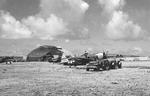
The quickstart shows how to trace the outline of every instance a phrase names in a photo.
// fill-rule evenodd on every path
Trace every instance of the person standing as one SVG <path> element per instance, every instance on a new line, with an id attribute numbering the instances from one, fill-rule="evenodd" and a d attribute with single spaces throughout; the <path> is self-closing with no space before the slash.
<path id="1" fill-rule="evenodd" d="M 84 54 L 85 58 L 88 58 L 88 52 L 86 50 Z"/>

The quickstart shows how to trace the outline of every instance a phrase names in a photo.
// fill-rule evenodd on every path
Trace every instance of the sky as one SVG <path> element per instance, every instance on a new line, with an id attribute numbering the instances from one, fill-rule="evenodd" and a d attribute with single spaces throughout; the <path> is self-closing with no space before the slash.
<path id="1" fill-rule="evenodd" d="M 83 50 L 87 50 L 90 52 L 109 51 L 110 53 L 125 54 L 142 55 L 146 55 L 150 56 L 150 49 L 149 51 L 150 45 L 150 26 L 149 28 L 150 22 L 150 0 L 0 0 L 0 55 L 26 55 L 32 50 L 37 47 L 41 45 L 54 45 L 59 46 L 70 51 L 74 53 L 80 53 L 85 51 Z"/>

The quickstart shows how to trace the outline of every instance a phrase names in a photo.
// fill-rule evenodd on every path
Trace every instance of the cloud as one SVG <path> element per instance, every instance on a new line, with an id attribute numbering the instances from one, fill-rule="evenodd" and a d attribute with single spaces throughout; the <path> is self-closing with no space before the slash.
<path id="1" fill-rule="evenodd" d="M 120 40 L 122 39 L 127 40 L 134 40 L 140 37 L 141 37 L 142 30 L 140 26 L 138 24 L 134 24 L 131 20 L 130 22 L 128 15 L 123 13 L 122 11 L 115 11 L 113 14 L 113 15 L 111 19 L 106 26 L 106 32 L 107 36 L 111 39 L 117 40 L 121 39 Z"/>
<path id="2" fill-rule="evenodd" d="M 79 34 L 78 34 L 80 38 L 89 38 L 89 32 L 88 28 L 84 28 L 80 30 L 79 29 Z"/>
<path id="3" fill-rule="evenodd" d="M 29 17 L 22 20 L 23 21 L 18 21 L 12 16 L 8 13 L 5 13 L 3 11 L 0 17 L 0 27 L 1 33 L 0 33 L 2 38 L 11 39 L 29 38 L 33 38 L 35 37 L 41 39 L 48 40 L 52 40 L 56 36 L 64 34 L 67 32 L 67 27 L 66 29 L 67 24 L 63 22 L 64 21 L 60 18 L 59 18 L 52 14 L 48 17 L 50 18 L 44 19 L 40 17 L 33 16 L 29 16 Z"/>
<path id="4" fill-rule="evenodd" d="M 89 6 L 87 3 L 81 0 L 63 0 L 68 3 L 69 3 L 70 7 L 74 10 L 78 11 L 80 13 L 85 13 Z"/>
<path id="5" fill-rule="evenodd" d="M 85 32 L 84 27 L 83 23 L 82 25 L 82 20 L 86 11 L 88 10 L 89 6 L 89 4 L 82 0 L 41 0 L 41 5 L 40 3 L 41 8 L 41 12 L 37 15 L 41 15 L 39 16 L 46 18 L 50 15 L 48 14 L 51 13 L 55 14 L 55 16 L 62 18 L 64 22 L 65 21 L 68 25 L 67 28 L 69 32 L 70 33 L 64 34 L 63 34 L 60 36 L 57 37 L 61 38 L 66 39 L 66 38 L 70 40 L 85 39 L 87 39 L 85 35 L 86 35 L 87 32 Z"/>
<path id="6" fill-rule="evenodd" d="M 105 11 L 106 12 L 110 13 L 113 12 L 118 9 L 122 7 L 125 3 L 125 1 L 123 0 L 99 0 L 99 2 L 102 6 Z"/>
<path id="7" fill-rule="evenodd" d="M 52 14 L 46 19 L 44 19 L 40 17 L 32 16 L 28 17 L 27 19 L 23 19 L 22 21 L 24 25 L 28 27 L 32 32 L 32 37 L 35 37 L 46 40 L 51 40 L 55 37 L 59 35 L 61 35 L 67 33 L 67 27 L 66 29 L 67 24 L 65 23 L 64 22 L 62 19 L 57 17 L 53 14 Z"/>
<path id="8" fill-rule="evenodd" d="M 50 13 L 56 14 L 56 16 L 58 16 L 69 22 L 73 22 L 80 21 L 80 20 L 84 14 L 88 9 L 89 7 L 88 3 L 84 2 L 86 1 L 80 0 L 41 0 L 41 10 L 40 15 L 45 16 L 43 17 L 47 17 L 49 14 Z"/>
<path id="9" fill-rule="evenodd" d="M 76 27 L 69 30 L 70 33 L 67 34 L 67 38 L 71 40 L 80 40 L 89 39 L 90 37 L 90 36 L 88 28 L 81 26 L 83 27 L 77 27 L 73 26 Z"/>
<path id="10" fill-rule="evenodd" d="M 2 38 L 11 39 L 27 38 L 30 38 L 31 36 L 31 31 L 24 25 L 20 22 L 18 21 L 12 16 L 8 13 L 6 13 L 2 12 L 0 18 L 0 30 L 1 32 L 0 33 Z"/>
<path id="11" fill-rule="evenodd" d="M 108 13 L 109 21 L 106 25 L 105 30 L 106 28 L 106 35 L 107 35 L 109 39 L 116 40 L 136 40 L 142 37 L 142 36 L 144 32 L 142 28 L 137 24 L 136 24 L 131 20 L 130 19 L 127 13 L 126 13 L 121 10 L 124 5 L 125 5 L 125 1 L 123 0 L 99 0 L 99 2 L 102 6 L 105 12 Z"/>
<path id="12" fill-rule="evenodd" d="M 40 3 L 40 8 L 41 8 L 40 12 L 35 15 L 25 17 L 22 19 L 18 20 L 8 12 L 4 12 L 4 11 L 0 13 L 0 36 L 1 38 L 12 39 L 31 38 L 35 38 L 45 40 L 52 40 L 57 38 L 61 39 L 62 38 L 70 40 L 67 36 L 71 36 L 70 35 L 76 39 L 86 38 L 86 35 L 88 35 L 88 29 L 85 29 L 83 25 L 79 23 L 84 15 L 84 13 L 88 10 L 89 6 L 85 1 L 81 0 L 41 0 Z M 77 29 L 78 31 L 77 33 L 74 29 Z"/>

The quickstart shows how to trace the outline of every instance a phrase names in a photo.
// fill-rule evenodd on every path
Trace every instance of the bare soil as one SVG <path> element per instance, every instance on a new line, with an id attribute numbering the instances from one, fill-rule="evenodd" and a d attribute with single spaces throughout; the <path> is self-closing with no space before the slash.
<path id="1" fill-rule="evenodd" d="M 0 67 L 0 96 L 150 96 L 150 62 L 146 61 L 144 62 L 123 62 L 123 68 L 121 69 L 105 71 L 89 71 L 89 72 L 84 69 L 84 65 L 83 67 L 74 68 L 76 67 L 71 68 L 58 64 L 53 64 L 45 62 L 33 62 L 31 63 L 27 62 L 15 63 L 11 65 L 1 64 Z"/>

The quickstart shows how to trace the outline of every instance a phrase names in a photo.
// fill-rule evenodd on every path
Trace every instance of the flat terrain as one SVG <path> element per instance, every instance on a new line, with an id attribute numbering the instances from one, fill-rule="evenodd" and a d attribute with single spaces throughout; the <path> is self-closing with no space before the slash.
<path id="1" fill-rule="evenodd" d="M 96 71 L 98 72 L 91 71 L 87 72 L 83 67 L 74 68 L 76 67 L 70 68 L 67 66 L 62 66 L 64 65 L 46 63 L 36 62 L 29 63 L 27 62 L 18 63 L 20 62 L 11 65 L 1 64 L 0 67 L 0 96 L 150 96 L 150 62 L 123 62 L 123 68 L 121 69 L 106 71 Z"/>

